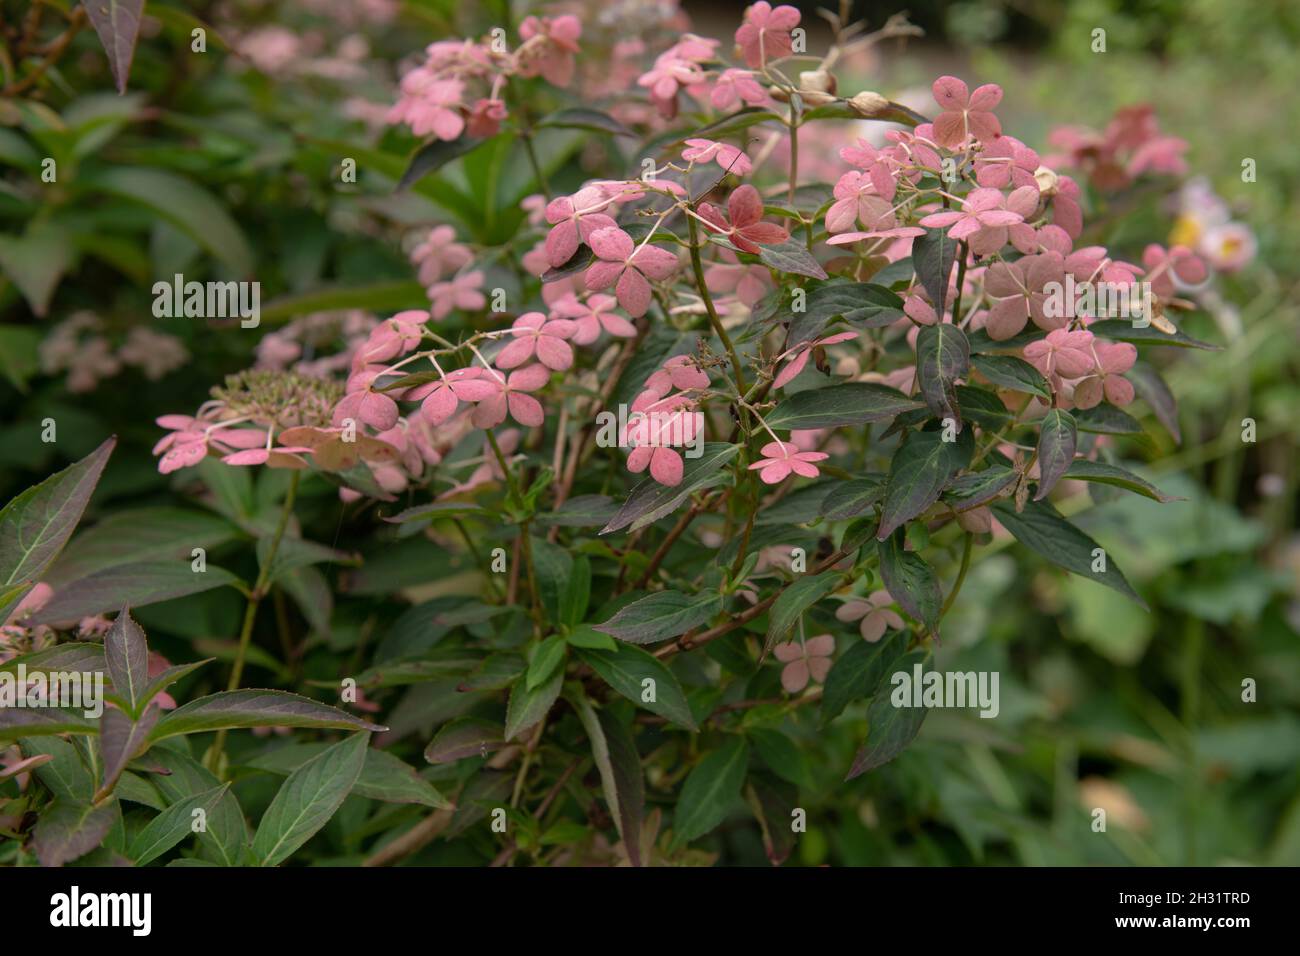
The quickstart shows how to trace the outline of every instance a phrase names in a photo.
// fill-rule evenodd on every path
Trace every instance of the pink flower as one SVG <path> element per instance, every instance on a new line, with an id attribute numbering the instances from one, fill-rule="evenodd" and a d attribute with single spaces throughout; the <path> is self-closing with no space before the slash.
<path id="1" fill-rule="evenodd" d="M 598 259 L 588 269 L 583 278 L 588 289 L 598 291 L 613 285 L 619 303 L 632 317 L 640 317 L 648 310 L 652 297 L 649 280 L 663 281 L 677 269 L 678 258 L 670 252 L 647 243 L 637 246 L 629 235 L 620 228 L 611 227 L 597 230 L 590 235 L 590 244 Z"/>
<path id="2" fill-rule="evenodd" d="M 858 338 L 858 333 L 850 331 L 831 335 L 812 341 L 800 343 L 779 357 L 788 359 L 787 363 L 773 381 L 773 388 L 780 388 L 792 381 L 805 367 L 815 348 L 852 340 Z"/>
<path id="3" fill-rule="evenodd" d="M 711 263 L 705 270 L 705 282 L 710 289 L 718 293 L 733 293 L 740 302 L 751 308 L 765 296 L 772 286 L 770 271 L 763 265 L 746 265 L 739 262 L 733 252 L 723 249 L 722 257 L 725 261 Z"/>
<path id="4" fill-rule="evenodd" d="M 652 391 L 646 390 L 634 400 L 626 432 L 620 436 L 623 443 L 634 446 L 627 460 L 627 467 L 631 473 L 640 473 L 649 466 L 651 477 L 658 483 L 670 487 L 680 484 L 685 469 L 681 455 L 672 446 L 690 445 L 698 436 L 703 426 L 702 417 L 694 408 L 694 401 L 684 394 L 661 399 Z"/>
<path id="5" fill-rule="evenodd" d="M 766 456 L 748 467 L 752 470 L 759 470 L 759 477 L 765 484 L 776 484 L 793 474 L 813 479 L 821 473 L 814 463 L 830 457 L 826 452 L 800 452 L 795 444 L 787 442 L 773 441 L 762 447 L 761 454 Z"/>
<path id="6" fill-rule="evenodd" d="M 1079 378 L 1091 371 L 1094 364 L 1092 349 L 1093 334 L 1086 330 L 1069 331 L 1064 327 L 1049 332 L 1045 339 L 1030 343 L 1024 347 L 1024 358 L 1036 367 L 1041 373 L 1055 384 L 1063 379 L 1070 380 Z"/>
<path id="7" fill-rule="evenodd" d="M 53 588 L 45 582 L 38 582 L 31 589 L 13 609 L 4 623 L 11 623 L 18 622 L 29 615 L 38 612 L 50 601 L 54 593 Z"/>
<path id="8" fill-rule="evenodd" d="M 746 9 L 743 23 L 735 32 L 735 43 L 749 68 L 760 68 L 772 61 L 791 55 L 792 49 L 791 31 L 799 24 L 801 17 L 800 11 L 793 6 L 783 5 L 774 8 L 765 0 L 761 0 Z"/>
<path id="9" fill-rule="evenodd" d="M 308 462 L 300 456 L 313 450 L 304 446 L 276 446 L 268 449 L 264 447 L 242 450 L 222 457 L 223 463 L 234 466 L 249 466 L 265 464 L 273 468 L 282 468 L 298 470 L 308 468 Z"/>
<path id="10" fill-rule="evenodd" d="M 574 55 L 579 51 L 578 40 L 582 32 L 581 21 L 571 13 L 553 18 L 529 16 L 520 24 L 519 32 L 525 41 L 518 54 L 520 75 L 528 77 L 541 75 L 551 84 L 560 87 L 567 87 L 572 80 L 574 69 Z"/>
<path id="11" fill-rule="evenodd" d="M 748 175 L 752 170 L 752 162 L 742 150 L 728 144 L 701 138 L 694 138 L 685 140 L 686 146 L 681 155 L 685 161 L 701 163 L 714 162 L 725 172 L 741 176 Z"/>
<path id="12" fill-rule="evenodd" d="M 1082 193 L 1077 183 L 1070 176 L 1059 176 L 1056 185 L 1056 194 L 1052 198 L 1053 223 L 1063 229 L 1071 239 L 1077 239 L 1081 233 L 1083 224 L 1080 200 Z"/>
<path id="13" fill-rule="evenodd" d="M 1236 272 L 1254 259 L 1257 249 L 1257 241 L 1251 229 L 1243 223 L 1235 222 L 1227 222 L 1207 229 L 1198 242 L 1197 248 L 1217 269 L 1227 272 Z"/>
<path id="14" fill-rule="evenodd" d="M 758 83 L 752 72 L 731 68 L 723 71 L 716 81 L 710 96 L 711 104 L 718 109 L 732 109 L 740 100 L 750 106 L 759 106 L 767 103 L 768 95 L 762 85 Z"/>
<path id="15" fill-rule="evenodd" d="M 479 270 L 455 276 L 451 281 L 435 283 L 426 290 L 431 303 L 431 317 L 439 322 L 456 309 L 471 311 L 481 310 L 486 304 L 486 299 L 480 290 L 484 281 L 484 274 Z"/>
<path id="16" fill-rule="evenodd" d="M 727 236 L 737 249 L 753 254 L 759 254 L 761 245 L 777 244 L 789 240 L 789 233 L 784 227 L 762 221 L 763 204 L 758 192 L 753 186 L 746 184 L 733 191 L 728 201 L 729 225 L 716 208 L 706 203 L 699 204 L 699 213 L 712 229 Z"/>
<path id="17" fill-rule="evenodd" d="M 534 364 L 511 372 L 504 380 L 498 375 L 489 375 L 485 380 L 493 387 L 493 394 L 478 402 L 471 419 L 475 427 L 486 429 L 494 427 L 504 422 L 508 413 L 519 424 L 532 427 L 540 426 L 544 420 L 544 411 L 540 403 L 528 393 L 537 391 L 546 385 L 551 373 L 543 364 Z"/>
<path id="18" fill-rule="evenodd" d="M 641 75 L 638 80 L 638 85 L 649 89 L 652 102 L 662 117 L 671 118 L 677 114 L 677 93 L 683 88 L 698 98 L 707 90 L 706 75 L 700 63 L 713 58 L 718 41 L 704 39 L 689 34 L 657 57 L 653 69 Z"/>
<path id="19" fill-rule="evenodd" d="M 464 128 L 464 120 L 460 112 L 464 90 L 463 82 L 456 79 L 441 79 L 425 67 L 418 67 L 405 75 L 400 83 L 401 97 L 388 114 L 388 123 L 407 123 L 416 136 L 425 136 L 431 133 L 441 140 L 453 140 L 459 137 Z"/>
<path id="20" fill-rule="evenodd" d="M 459 401 L 476 402 L 492 397 L 497 390 L 487 379 L 490 373 L 480 367 L 469 367 L 453 371 L 433 382 L 413 388 L 403 396 L 405 400 L 413 401 L 422 400 L 421 412 L 425 420 L 433 426 L 441 425 L 450 419 L 455 412 Z"/>
<path id="21" fill-rule="evenodd" d="M 436 282 L 447 272 L 454 272 L 471 262 L 472 254 L 470 250 L 457 242 L 454 229 L 448 225 L 439 225 L 432 229 L 425 240 L 411 251 L 411 259 L 418 267 L 418 279 L 426 287 Z"/>
<path id="22" fill-rule="evenodd" d="M 855 170 L 845 173 L 836 183 L 833 192 L 836 201 L 827 211 L 825 221 L 828 232 L 841 233 L 853 230 L 860 221 L 868 232 L 891 229 L 897 224 L 890 201 L 879 192 L 874 177 Z M 886 177 L 891 188 L 894 181 Z"/>
<path id="23" fill-rule="evenodd" d="M 690 355 L 678 355 L 670 358 L 664 362 L 662 368 L 649 376 L 643 386 L 644 390 L 652 392 L 660 398 L 668 395 L 674 388 L 683 391 L 707 389 L 710 384 L 709 375 L 699 368 Z"/>
<path id="24" fill-rule="evenodd" d="M 934 98 L 943 111 L 933 122 L 935 137 L 939 144 L 951 149 L 960 147 L 969 135 L 986 144 L 1000 136 L 1001 128 L 998 119 L 991 111 L 1000 103 L 1003 91 L 997 84 L 988 84 L 978 87 L 972 94 L 963 80 L 950 76 L 942 76 L 931 85 Z"/>
<path id="25" fill-rule="evenodd" d="M 1096 374 L 1082 380 L 1074 386 L 1073 401 L 1076 407 L 1083 409 L 1091 408 L 1099 404 L 1103 397 L 1113 405 L 1122 406 L 1131 403 L 1136 395 L 1133 386 L 1123 375 L 1136 362 L 1137 350 L 1133 344 L 1120 342 L 1107 342 L 1098 340 L 1093 342 L 1093 350 L 1096 360 Z"/>
<path id="26" fill-rule="evenodd" d="M 1147 271 L 1146 279 L 1151 285 L 1151 291 L 1162 299 L 1172 298 L 1175 291 L 1175 278 L 1188 285 L 1196 285 L 1205 280 L 1207 273 L 1205 263 L 1186 246 L 1176 245 L 1167 250 L 1157 244 L 1149 244 L 1143 252 L 1143 264 Z"/>
<path id="27" fill-rule="evenodd" d="M 800 692 L 808 685 L 810 678 L 818 683 L 824 682 L 831 668 L 835 644 L 833 636 L 829 634 L 822 634 L 803 641 L 792 641 L 779 644 L 772 649 L 777 660 L 785 664 L 781 674 L 781 682 L 784 689 L 791 694 Z"/>
<path id="28" fill-rule="evenodd" d="M 587 186 L 570 197 L 559 197 L 546 206 L 546 221 L 553 225 L 545 242 L 547 260 L 552 267 L 563 266 L 576 252 L 580 243 L 590 243 L 591 234 L 599 229 L 618 228 L 615 220 L 602 211 L 610 206 L 610 201 L 604 190 L 594 186 Z"/>
<path id="29" fill-rule="evenodd" d="M 1061 284 L 1064 278 L 1063 261 L 1057 253 L 1046 253 L 1034 256 L 1027 256 L 1013 262 L 997 261 L 990 266 L 985 276 L 984 288 L 992 303 L 984 328 L 994 340 L 1007 340 L 1019 333 L 1030 319 L 1039 327 L 1050 331 L 1067 324 L 1069 310 L 1063 306 L 1054 317 L 1046 315 L 1046 302 L 1050 293 L 1046 286 L 1053 283 Z"/>
<path id="30" fill-rule="evenodd" d="M 509 332 L 515 337 L 496 355 L 495 364 L 502 369 L 513 369 L 536 357 L 546 367 L 556 371 L 564 371 L 572 366 L 574 359 L 572 348 L 566 340 L 572 337 L 576 329 L 575 323 L 566 319 L 549 320 L 542 312 L 528 312 L 516 319 Z"/>
<path id="31" fill-rule="evenodd" d="M 604 294 L 593 294 L 584 302 L 580 301 L 573 295 L 555 304 L 554 314 L 574 321 L 575 330 L 570 341 L 578 345 L 589 345 L 598 339 L 602 330 L 615 337 L 633 339 L 636 335 L 636 328 L 631 322 L 612 311 L 618 304 L 614 297 Z"/>
<path id="32" fill-rule="evenodd" d="M 894 602 L 887 590 L 875 590 L 866 598 L 853 598 L 841 605 L 834 616 L 842 622 L 860 621 L 859 630 L 864 640 L 874 643 L 880 640 L 888 629 L 900 631 L 904 629 L 904 622 L 898 614 L 891 606 Z"/>
<path id="33" fill-rule="evenodd" d="M 985 144 L 983 150 L 974 161 L 977 182 L 980 186 L 998 188 L 1030 186 L 1037 186 L 1034 174 L 1041 164 L 1039 155 L 1019 140 L 1009 136 L 1000 136 Z"/>
<path id="34" fill-rule="evenodd" d="M 964 198 L 962 211 L 945 211 L 931 214 L 920 220 L 920 225 L 931 228 L 948 228 L 948 236 L 955 241 L 969 240 L 969 246 L 974 255 L 985 256 L 998 251 L 1007 243 L 1009 236 L 1008 228 L 1023 224 L 1026 214 L 1032 214 L 1038 203 L 1037 187 L 1021 187 L 1005 198 L 999 190 L 988 188 L 975 188 Z M 1031 240 L 1033 235 L 1032 229 L 1026 226 Z"/>
<path id="35" fill-rule="evenodd" d="M 506 105 L 503 100 L 492 98 L 480 98 L 472 105 L 467 124 L 468 136 L 479 138 L 488 138 L 496 135 L 500 130 L 501 123 L 505 120 L 508 114 Z"/>
<path id="36" fill-rule="evenodd" d="M 416 348 L 421 340 L 425 325 L 431 314 L 423 310 L 408 310 L 398 313 L 378 325 L 354 355 L 353 366 L 360 366 L 376 362 L 387 362 Z"/>
<path id="37" fill-rule="evenodd" d="M 364 423 L 380 431 L 387 430 L 395 425 L 399 416 L 398 408 L 394 400 L 385 394 L 372 391 L 368 383 L 360 388 L 347 394 L 335 407 L 332 417 L 332 426 L 343 428 L 348 420 Z M 370 373 L 371 382 L 376 377 L 375 373 Z"/>

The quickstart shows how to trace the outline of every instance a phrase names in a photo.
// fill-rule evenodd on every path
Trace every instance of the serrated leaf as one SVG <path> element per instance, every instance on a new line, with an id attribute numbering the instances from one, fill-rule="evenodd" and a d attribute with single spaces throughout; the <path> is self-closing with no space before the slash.
<path id="1" fill-rule="evenodd" d="M 877 540 L 883 540 L 896 529 L 919 515 L 937 501 L 941 492 L 953 476 L 970 461 L 974 445 L 971 429 L 958 433 L 956 442 L 943 441 L 941 431 L 910 432 L 895 455 L 886 479 L 880 526 L 877 532 Z"/>
<path id="2" fill-rule="evenodd" d="M 919 555 L 904 549 L 904 531 L 900 529 L 877 544 L 881 576 L 889 594 L 913 619 L 921 623 L 928 633 L 937 637 L 943 598 L 937 576 L 931 566 Z"/>
<path id="3" fill-rule="evenodd" d="M 268 726 L 309 727 L 328 729 L 382 731 L 387 729 L 328 705 L 285 691 L 252 689 L 221 692 L 194 700 L 165 715 L 159 722 L 150 736 L 150 741 L 154 742 L 174 736 L 199 732 Z"/>
<path id="4" fill-rule="evenodd" d="M 576 649 L 577 655 L 616 691 L 639 706 L 692 731 L 698 729 L 680 684 L 670 670 L 657 658 L 636 646 L 620 642 L 614 651 Z"/>
<path id="5" fill-rule="evenodd" d="M 803 242 L 792 239 L 779 244 L 767 245 L 760 245 L 759 258 L 764 265 L 783 273 L 810 277 L 816 279 L 826 279 L 828 275 Z"/>
<path id="6" fill-rule="evenodd" d="M 876 691 L 868 710 L 868 738 L 855 757 L 845 780 L 851 779 L 891 761 L 910 745 L 918 732 L 928 712 L 928 708 L 911 706 L 894 707 L 891 694 L 883 686 Z M 913 664 L 923 662 L 927 656 L 926 652 L 917 650 L 905 655 L 896 662 L 892 670 L 911 672 Z"/>
<path id="7" fill-rule="evenodd" d="M 523 731 L 532 727 L 545 717 L 560 694 L 563 682 L 563 670 L 557 669 L 544 683 L 531 689 L 528 688 L 526 675 L 518 679 L 512 688 L 507 708 L 505 735 L 507 741 L 513 740 Z"/>
<path id="8" fill-rule="evenodd" d="M 186 838 L 197 833 L 193 828 L 196 810 L 202 810 L 204 819 L 215 811 L 218 804 L 227 794 L 230 784 L 226 783 L 188 797 L 172 804 L 136 834 L 127 851 L 127 855 L 139 866 L 145 865 L 170 850 Z"/>
<path id="9" fill-rule="evenodd" d="M 1050 401 L 1051 393 L 1049 384 L 1039 371 L 1031 364 L 1015 356 L 1000 355 L 973 354 L 970 362 L 976 370 L 995 385 L 1036 396 L 1046 401 Z"/>
<path id="10" fill-rule="evenodd" d="M 0 592 L 7 596 L 0 600 L 0 620 L 4 620 L 21 596 L 10 593 L 23 585 L 36 582 L 59 555 L 81 517 L 117 439 L 111 437 L 88 456 L 23 492 L 0 510 Z"/>
<path id="11" fill-rule="evenodd" d="M 837 483 L 821 502 L 821 512 L 824 517 L 833 520 L 842 520 L 857 517 L 874 505 L 883 495 L 884 484 L 882 479 L 874 478 L 861 478 Z"/>
<path id="12" fill-rule="evenodd" d="M 740 795 L 745 777 L 748 758 L 748 745 L 742 737 L 733 737 L 719 749 L 709 754 L 691 771 L 683 785 L 674 816 L 673 827 L 673 844 L 679 847 L 711 831 L 722 822 L 731 806 Z"/>
<path id="13" fill-rule="evenodd" d="M 803 430 L 862 424 L 891 418 L 903 412 L 923 407 L 921 403 L 892 388 L 874 383 L 851 382 L 842 384 L 802 391 L 780 402 L 767 418 L 768 426 L 774 429 Z"/>
<path id="14" fill-rule="evenodd" d="M 96 802 L 109 794 L 127 765 L 148 747 L 148 736 L 160 717 L 160 710 L 156 707 L 147 707 L 137 720 L 117 708 L 107 708 L 101 719 L 99 739 L 103 764 L 100 788 L 95 797 Z"/>
<path id="15" fill-rule="evenodd" d="M 445 764 L 469 757 L 486 757 L 488 753 L 504 746 L 503 728 L 500 724 L 474 717 L 464 717 L 449 722 L 441 727 L 424 752 L 424 759 L 431 764 Z"/>
<path id="16" fill-rule="evenodd" d="M 104 649 L 105 663 L 116 693 L 126 701 L 132 713 L 136 711 L 148 681 L 148 648 L 144 633 L 140 627 L 130 616 L 129 607 L 123 605 L 105 637 Z"/>
<path id="17" fill-rule="evenodd" d="M 0 740 L 28 737 L 67 734 L 97 734 L 99 722 L 84 716 L 82 711 L 55 707 L 27 708 L 9 707 L 0 707 Z"/>
<path id="18" fill-rule="evenodd" d="M 367 747 L 362 769 L 351 792 L 359 796 L 396 804 L 417 804 L 444 809 L 453 806 L 430 783 L 419 776 L 414 768 L 392 754 L 372 747 Z M 287 776 L 327 749 L 329 745 L 322 743 L 294 743 L 276 748 L 249 761 L 247 767 Z"/>
<path id="19" fill-rule="evenodd" d="M 922 394 L 931 412 L 940 420 L 952 419 L 959 431 L 961 427 L 961 415 L 956 393 L 957 381 L 969 374 L 970 364 L 969 342 L 960 328 L 955 325 L 940 322 L 922 327 L 917 338 L 916 347 L 918 380 Z"/>
<path id="20" fill-rule="evenodd" d="M 819 337 L 829 322 L 838 316 L 860 328 L 879 328 L 889 325 L 903 317 L 901 297 L 887 288 L 874 283 L 831 281 L 814 285 L 806 294 L 803 312 L 794 313 L 790 321 L 786 344 L 787 349 Z"/>
<path id="21" fill-rule="evenodd" d="M 802 614 L 840 585 L 840 576 L 838 572 L 828 571 L 821 574 L 798 578 L 784 589 L 773 604 L 769 612 L 769 622 L 764 645 L 764 656 L 777 643 L 787 637 L 798 622 Z"/>
<path id="22" fill-rule="evenodd" d="M 140 27 L 145 0 L 85 0 L 83 5 L 105 51 L 118 93 L 125 94 L 132 61 Z"/>
<path id="23" fill-rule="evenodd" d="M 1121 467 L 1107 463 L 1079 459 L 1074 461 L 1064 477 L 1072 479 L 1107 484 L 1126 489 L 1162 503 L 1166 503 L 1183 499 L 1165 494 L 1141 477 Z"/>
<path id="24" fill-rule="evenodd" d="M 73 803 L 58 798 L 42 812 L 33 831 L 31 847 L 41 865 L 47 867 L 57 867 L 83 856 L 100 845 L 120 815 L 120 808 L 115 800 L 97 806 L 87 803 Z"/>
<path id="25" fill-rule="evenodd" d="M 957 243 L 948 237 L 943 229 L 927 229 L 926 234 L 913 239 L 912 258 L 916 274 L 941 320 L 946 309 L 949 278 L 957 255 Z"/>
<path id="26" fill-rule="evenodd" d="M 327 823 L 351 791 L 364 766 L 369 733 L 357 733 L 330 747 L 295 770 L 280 788 L 261 820 L 252 843 L 253 853 L 262 866 L 275 866 L 284 861 Z"/>
<path id="27" fill-rule="evenodd" d="M 993 506 L 997 518 L 1016 539 L 1049 561 L 1080 576 L 1105 585 L 1127 596 L 1145 609 L 1147 605 L 1133 589 L 1119 568 L 1089 536 L 1068 521 L 1048 502 L 1027 502 L 1023 511 L 1017 515 L 1013 504 L 1003 501 Z M 1093 551 L 1102 551 L 1101 557 L 1105 559 L 1104 570 L 1093 571 L 1094 562 L 1099 561 Z"/>
<path id="28" fill-rule="evenodd" d="M 955 510 L 962 511 L 972 510 L 995 499 L 1014 485 L 1018 478 L 1018 473 L 1011 468 L 1001 465 L 994 465 L 978 472 L 962 475 L 952 480 L 942 493 L 943 499 L 952 504 Z"/>
<path id="29" fill-rule="evenodd" d="M 125 603 L 137 608 L 238 583 L 239 579 L 229 571 L 211 564 L 202 572 L 194 571 L 190 563 L 184 560 L 165 562 L 140 562 L 114 566 L 61 586 L 43 607 L 31 617 L 32 622 L 54 624 L 96 615 L 119 608 Z"/>
<path id="30" fill-rule="evenodd" d="M 612 519 L 599 533 L 604 534 L 625 529 L 635 531 L 675 511 L 677 507 L 694 493 L 722 482 L 728 477 L 723 468 L 740 451 L 740 446 L 724 443 L 706 443 L 699 458 L 685 458 L 682 483 L 674 487 L 663 486 L 648 476 L 635 486 Z"/>
<path id="31" fill-rule="evenodd" d="M 889 631 L 878 642 L 855 641 L 849 649 L 836 660 L 825 682 L 820 715 L 820 724 L 823 728 L 841 714 L 846 706 L 854 700 L 869 697 L 876 693 L 884 677 L 906 650 L 907 633 L 899 631 Z"/>
<path id="32" fill-rule="evenodd" d="M 635 644 L 648 644 L 676 637 L 709 620 L 722 609 L 721 597 L 715 591 L 689 596 L 676 591 L 666 590 L 650 594 L 626 605 L 607 621 L 594 626 L 594 630 L 608 634 L 620 640 Z"/>
<path id="33" fill-rule="evenodd" d="M 1077 444 L 1077 427 L 1074 419 L 1068 412 L 1054 408 L 1045 415 L 1040 424 L 1040 434 L 1037 449 L 1037 454 L 1040 476 L 1035 500 L 1041 500 L 1046 497 L 1064 475 L 1074 460 Z"/>

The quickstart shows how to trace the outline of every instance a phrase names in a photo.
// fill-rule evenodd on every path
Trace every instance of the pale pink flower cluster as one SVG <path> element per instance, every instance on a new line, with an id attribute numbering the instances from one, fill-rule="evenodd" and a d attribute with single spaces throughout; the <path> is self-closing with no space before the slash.
<path id="1" fill-rule="evenodd" d="M 56 325 L 39 347 L 42 371 L 46 374 L 67 373 L 66 384 L 70 392 L 81 393 L 93 391 L 103 380 L 115 377 L 126 368 L 137 368 L 149 381 L 156 381 L 187 364 L 191 355 L 178 337 L 141 326 L 131 328 L 120 345 L 114 346 L 105 332 L 105 322 L 92 312 L 80 311 Z"/>

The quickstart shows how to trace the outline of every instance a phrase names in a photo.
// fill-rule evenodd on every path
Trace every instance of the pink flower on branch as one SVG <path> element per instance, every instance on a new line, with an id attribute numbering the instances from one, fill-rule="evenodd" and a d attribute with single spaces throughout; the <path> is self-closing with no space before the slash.
<path id="1" fill-rule="evenodd" d="M 873 643 L 879 641 L 888 629 L 902 631 L 905 625 L 899 614 L 892 609 L 893 599 L 887 591 L 882 589 L 873 592 L 865 598 L 853 598 L 841 605 L 837 610 L 835 615 L 837 619 L 843 622 L 859 621 L 859 630 L 863 639 Z"/>
<path id="2" fill-rule="evenodd" d="M 997 84 L 988 84 L 978 87 L 972 94 L 962 79 L 943 75 L 932 84 L 932 92 L 935 100 L 942 110 L 933 123 L 935 138 L 940 145 L 953 149 L 961 147 L 970 135 L 987 145 L 1001 134 L 1000 123 L 992 111 L 1000 102 L 1004 92 Z"/>
<path id="3" fill-rule="evenodd" d="M 645 242 L 637 246 L 626 232 L 616 227 L 595 230 L 590 237 L 591 247 L 598 258 L 586 271 L 583 279 L 588 289 L 595 291 L 614 286 L 618 303 L 634 318 L 645 314 L 652 299 L 650 280 L 663 281 L 673 274 L 679 263 L 674 254 Z"/>
<path id="4" fill-rule="evenodd" d="M 577 332 L 575 323 L 566 319 L 548 319 L 542 312 L 529 312 L 516 319 L 509 332 L 515 337 L 496 355 L 495 364 L 502 369 L 514 369 L 535 357 L 548 368 L 557 371 L 565 371 L 573 365 L 574 357 L 572 348 L 567 341 Z"/>
<path id="5" fill-rule="evenodd" d="M 791 641 L 776 645 L 773 649 L 774 656 L 784 664 L 781 675 L 782 686 L 788 693 L 795 694 L 805 689 L 811 680 L 822 684 L 830 672 L 835 645 L 833 635 L 822 634 L 803 641 Z"/>
<path id="6" fill-rule="evenodd" d="M 752 172 L 752 162 L 744 152 L 735 146 L 702 138 L 693 138 L 685 140 L 686 146 L 681 155 L 688 162 L 708 163 L 713 161 L 726 173 L 733 173 L 738 176 L 744 176 Z"/>
<path id="7" fill-rule="evenodd" d="M 790 442 L 773 441 L 762 447 L 761 453 L 764 457 L 750 466 L 750 470 L 759 470 L 759 477 L 765 484 L 776 484 L 793 474 L 808 478 L 818 477 L 820 472 L 815 463 L 830 457 L 826 452 L 800 451 L 796 445 Z"/>
<path id="8" fill-rule="evenodd" d="M 727 236 L 736 248 L 755 255 L 760 253 L 760 245 L 779 244 L 789 239 L 789 232 L 782 226 L 762 221 L 763 203 L 758 191 L 753 186 L 746 184 L 733 191 L 728 201 L 729 224 L 719 210 L 707 203 L 699 204 L 699 215 L 712 230 Z"/>
<path id="9" fill-rule="evenodd" d="M 528 394 L 544 387 L 549 382 L 550 372 L 544 365 L 536 363 L 511 372 L 507 378 L 490 372 L 484 380 L 493 388 L 490 396 L 479 401 L 472 414 L 471 420 L 476 427 L 485 429 L 494 427 L 505 421 L 507 414 L 521 425 L 536 427 L 542 425 L 545 417 L 543 407 L 537 399 Z"/>
<path id="10" fill-rule="evenodd" d="M 789 56 L 792 52 L 792 30 L 797 27 L 801 19 L 800 11 L 793 6 L 781 5 L 774 8 L 765 0 L 761 0 L 746 9 L 743 23 L 737 30 L 734 37 L 736 46 L 748 67 L 759 68 L 773 61 Z"/>

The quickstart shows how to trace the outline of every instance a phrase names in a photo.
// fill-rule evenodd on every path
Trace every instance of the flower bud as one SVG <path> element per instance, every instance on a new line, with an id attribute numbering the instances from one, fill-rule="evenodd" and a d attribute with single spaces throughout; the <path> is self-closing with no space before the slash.
<path id="1" fill-rule="evenodd" d="M 869 91 L 864 91 L 855 95 L 848 101 L 851 108 L 861 116 L 868 119 L 882 115 L 889 107 L 889 100 L 877 93 Z"/>
<path id="2" fill-rule="evenodd" d="M 837 88 L 837 82 L 835 76 L 828 71 L 820 69 L 818 70 L 801 72 L 799 77 L 801 93 L 805 95 L 812 92 L 835 95 Z"/>
<path id="3" fill-rule="evenodd" d="M 1040 165 L 1034 172 L 1034 178 L 1041 194 L 1046 197 L 1057 195 L 1058 177 L 1053 170 L 1044 165 Z"/>

